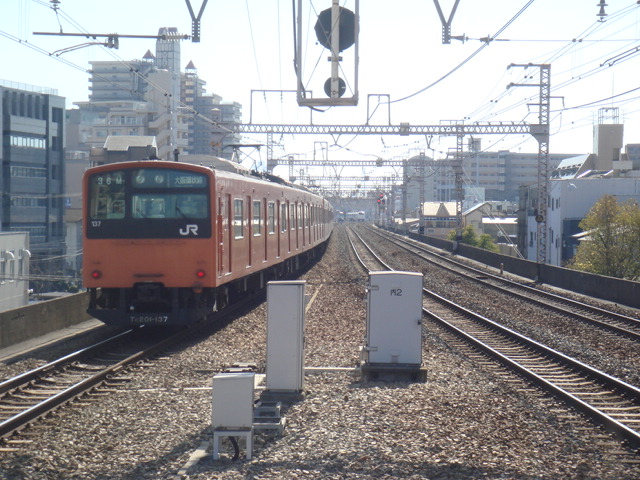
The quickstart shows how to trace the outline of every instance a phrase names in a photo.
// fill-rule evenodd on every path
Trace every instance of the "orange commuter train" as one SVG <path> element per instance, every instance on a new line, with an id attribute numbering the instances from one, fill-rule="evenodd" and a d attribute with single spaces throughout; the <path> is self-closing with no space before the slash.
<path id="1" fill-rule="evenodd" d="M 88 169 L 83 176 L 83 283 L 90 293 L 88 313 L 107 324 L 117 326 L 146 325 L 172 326 L 192 323 L 225 306 L 236 298 L 264 287 L 268 281 L 284 277 L 323 252 L 333 228 L 333 208 L 324 198 L 277 178 L 229 171 L 229 162 L 218 160 L 215 168 L 179 162 L 142 160 L 109 164 Z"/>

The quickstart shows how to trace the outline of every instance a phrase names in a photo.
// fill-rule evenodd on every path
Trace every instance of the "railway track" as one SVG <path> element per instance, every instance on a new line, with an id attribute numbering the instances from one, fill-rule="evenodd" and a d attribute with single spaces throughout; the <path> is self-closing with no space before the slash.
<path id="1" fill-rule="evenodd" d="M 149 358 L 185 337 L 187 331 L 180 331 L 170 335 L 157 333 L 150 335 L 143 328 L 124 332 L 91 346 L 65 356 L 48 364 L 6 380 L 0 383 L 0 437 L 6 445 L 12 445 L 11 437 L 50 412 L 73 400 L 78 398 L 89 392 L 114 386 L 119 382 L 117 375 L 136 363 Z"/>
<path id="2" fill-rule="evenodd" d="M 512 281 L 504 277 L 487 272 L 456 261 L 432 251 L 425 247 L 407 240 L 397 235 L 372 229 L 366 230 L 375 234 L 411 253 L 417 255 L 423 260 L 455 274 L 461 275 L 485 286 L 562 315 L 567 316 L 611 333 L 629 338 L 640 343 L 640 319 L 613 312 Z"/>
<path id="3" fill-rule="evenodd" d="M 358 262 L 369 272 L 379 270 L 391 270 L 393 269 L 389 266 L 371 249 L 357 232 L 351 228 L 347 228 L 347 237 Z"/>
<path id="4" fill-rule="evenodd" d="M 88 394 L 109 393 L 131 378 L 123 374 L 140 365 L 148 365 L 149 361 L 160 353 L 196 336 L 207 336 L 248 308 L 253 308 L 265 295 L 256 294 L 237 302 L 201 321 L 186 328 L 165 331 L 156 329 L 140 328 L 129 330 L 91 346 L 65 356 L 38 368 L 5 380 L 0 385 L 0 449 L 12 450 L 23 442 L 18 436 L 25 429 L 53 411 Z"/>
<path id="5" fill-rule="evenodd" d="M 591 419 L 633 449 L 640 450 L 640 389 L 537 342 L 480 315 L 464 308 L 424 288 L 423 314 L 433 322 L 493 360 L 505 366 L 540 389 L 553 395 Z M 352 246 L 360 251 L 364 249 L 369 252 L 365 257 L 374 258 L 377 265 L 385 265 L 384 261 L 368 246 L 362 237 L 352 232 L 358 240 L 358 247 L 352 241 Z M 371 270 L 364 255 L 357 255 L 366 269 Z"/>

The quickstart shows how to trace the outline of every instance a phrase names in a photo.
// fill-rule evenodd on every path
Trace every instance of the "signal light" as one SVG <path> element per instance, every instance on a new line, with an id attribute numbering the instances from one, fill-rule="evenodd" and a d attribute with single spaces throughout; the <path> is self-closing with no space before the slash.
<path id="1" fill-rule="evenodd" d="M 91 273 L 91 275 L 92 279 L 96 280 L 101 278 L 102 276 L 102 272 L 97 270 L 96 270 Z"/>

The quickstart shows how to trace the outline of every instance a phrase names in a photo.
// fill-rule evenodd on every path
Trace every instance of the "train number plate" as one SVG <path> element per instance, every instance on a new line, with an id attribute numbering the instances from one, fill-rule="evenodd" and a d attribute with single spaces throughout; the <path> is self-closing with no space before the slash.
<path id="1" fill-rule="evenodd" d="M 131 323 L 149 324 L 153 323 L 154 324 L 160 324 L 167 323 L 169 317 L 165 315 L 132 315 L 129 317 Z"/>

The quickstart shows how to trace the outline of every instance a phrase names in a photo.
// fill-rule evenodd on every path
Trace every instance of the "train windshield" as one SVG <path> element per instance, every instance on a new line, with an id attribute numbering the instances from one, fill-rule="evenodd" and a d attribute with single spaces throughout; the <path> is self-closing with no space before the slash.
<path id="1" fill-rule="evenodd" d="M 125 169 L 93 174 L 89 177 L 87 207 L 87 238 L 182 238 L 190 236 L 205 238 L 211 235 L 209 184 L 208 178 L 205 174 L 183 170 L 173 169 L 149 168 L 151 169 Z"/>

